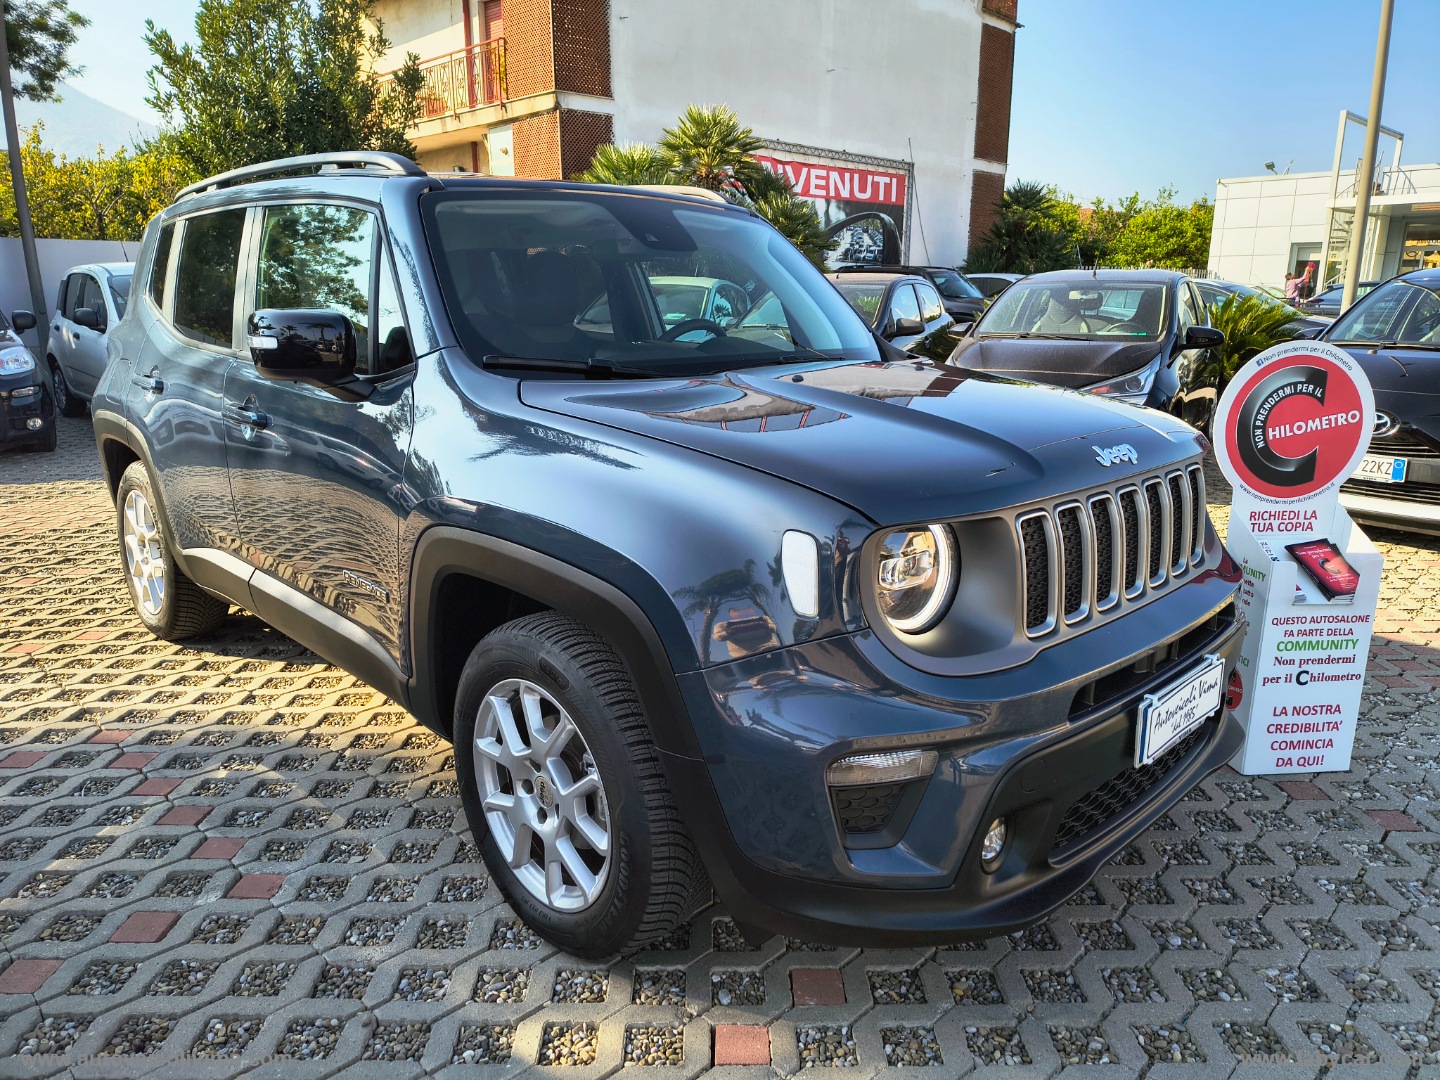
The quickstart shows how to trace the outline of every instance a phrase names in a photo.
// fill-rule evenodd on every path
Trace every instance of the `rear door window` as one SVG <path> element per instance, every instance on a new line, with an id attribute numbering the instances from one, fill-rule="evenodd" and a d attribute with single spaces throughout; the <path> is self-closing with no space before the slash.
<path id="1" fill-rule="evenodd" d="M 907 282 L 896 288 L 892 296 L 890 308 L 890 320 L 892 325 L 900 319 L 921 320 L 921 310 L 912 285 Z"/>
<path id="2" fill-rule="evenodd" d="M 184 222 L 178 265 L 175 278 L 173 324 L 182 335 L 209 345 L 229 347 L 233 344 L 234 310 L 238 264 L 246 211 L 238 208 L 190 217 Z"/>
<path id="3" fill-rule="evenodd" d="M 915 288 L 920 300 L 923 321 L 927 324 L 943 317 L 945 313 L 942 301 L 939 294 L 934 287 L 928 284 L 917 284 Z"/>

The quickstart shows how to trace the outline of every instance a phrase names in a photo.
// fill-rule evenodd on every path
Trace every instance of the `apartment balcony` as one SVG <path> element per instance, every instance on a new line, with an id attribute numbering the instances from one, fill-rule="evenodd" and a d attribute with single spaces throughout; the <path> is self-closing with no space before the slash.
<path id="1" fill-rule="evenodd" d="M 499 37 L 441 56 L 422 61 L 419 67 L 424 80 L 418 98 L 420 109 L 411 133 L 424 133 L 437 126 L 432 122 L 459 119 L 466 112 L 498 104 L 506 99 L 505 38 Z M 382 89 L 393 84 L 393 74 L 380 78 Z"/>

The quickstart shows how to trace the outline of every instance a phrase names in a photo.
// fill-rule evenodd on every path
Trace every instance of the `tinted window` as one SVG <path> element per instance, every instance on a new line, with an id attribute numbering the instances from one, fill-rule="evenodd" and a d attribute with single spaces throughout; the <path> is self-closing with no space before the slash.
<path id="1" fill-rule="evenodd" d="M 162 227 L 156 246 L 150 274 L 148 291 L 153 302 L 158 306 L 163 306 L 163 299 L 165 280 L 174 233 L 174 223 L 168 223 Z"/>
<path id="2" fill-rule="evenodd" d="M 940 296 L 933 287 L 927 284 L 915 285 L 920 300 L 923 320 L 927 323 L 931 322 L 944 316 L 945 312 Z"/>
<path id="3" fill-rule="evenodd" d="M 1007 335 L 1030 335 L 1069 338 L 1124 338 L 1138 340 L 1158 340 L 1166 313 L 1165 286 L 1158 284 L 1106 281 L 1087 277 L 1069 281 L 1024 280 L 1009 287 L 995 300 L 980 321 L 976 333 L 980 336 Z"/>
<path id="4" fill-rule="evenodd" d="M 1392 281 L 1373 290 L 1362 302 L 1358 302 L 1337 320 L 1325 339 L 1334 342 L 1354 341 L 1359 342 L 1388 341 L 1411 344 L 1440 345 L 1440 300 L 1433 289 L 1401 281 Z"/>
<path id="5" fill-rule="evenodd" d="M 73 321 L 74 313 L 78 307 L 84 306 L 84 283 L 87 278 L 85 274 L 73 274 L 68 276 L 63 292 L 64 300 L 61 310 L 65 318 Z"/>
<path id="6" fill-rule="evenodd" d="M 661 198 L 618 197 L 599 191 L 485 192 L 459 187 L 422 197 L 421 210 L 447 308 L 465 349 L 475 359 L 497 355 L 565 360 L 601 358 L 665 374 L 713 372 L 819 353 L 869 360 L 879 356 L 872 338 L 814 267 L 766 223 L 730 211 Z M 740 322 L 723 333 L 698 327 L 676 337 L 668 335 L 678 318 L 701 317 L 714 303 L 720 289 L 731 312 L 745 311 L 770 293 L 777 297 L 788 328 L 782 333 L 768 322 Z"/>
<path id="7" fill-rule="evenodd" d="M 240 245 L 246 210 L 233 209 L 192 217 L 185 221 L 175 279 L 173 323 L 184 336 L 213 345 L 228 346 L 232 343 L 234 301 Z"/>
<path id="8" fill-rule="evenodd" d="M 369 334 L 374 231 L 374 216 L 360 209 L 323 205 L 272 207 L 264 212 L 255 307 L 285 310 L 323 309 L 340 313 L 351 321 L 356 341 L 356 373 L 371 374 Z"/>
<path id="9" fill-rule="evenodd" d="M 112 275 L 109 282 L 113 301 L 117 315 L 123 317 L 127 306 L 132 280 L 131 275 Z"/>
<path id="10" fill-rule="evenodd" d="M 413 352 L 405 326 L 389 257 L 382 251 L 378 277 L 376 307 L 373 321 L 375 329 L 374 337 L 379 353 L 379 362 L 376 366 L 376 372 L 393 371 L 413 363 Z"/>
<path id="11" fill-rule="evenodd" d="M 954 299 L 978 299 L 983 298 L 983 294 L 963 276 L 957 272 L 943 271 L 932 271 L 932 278 L 942 295 Z"/>
<path id="12" fill-rule="evenodd" d="M 890 307 L 890 318 L 892 322 L 903 318 L 919 320 L 921 316 L 919 303 L 915 296 L 914 289 L 908 282 L 896 288 L 892 295 Z"/>
<path id="13" fill-rule="evenodd" d="M 1196 303 L 1188 287 L 1181 285 L 1179 292 L 1180 305 L 1179 318 L 1179 333 L 1182 338 L 1189 327 L 1199 324 L 1203 324 L 1205 320 L 1200 314 Z"/>
<path id="14" fill-rule="evenodd" d="M 852 308 L 869 325 L 875 325 L 884 295 L 885 288 L 884 284 L 859 283 L 842 279 L 835 281 L 837 289 Z"/>

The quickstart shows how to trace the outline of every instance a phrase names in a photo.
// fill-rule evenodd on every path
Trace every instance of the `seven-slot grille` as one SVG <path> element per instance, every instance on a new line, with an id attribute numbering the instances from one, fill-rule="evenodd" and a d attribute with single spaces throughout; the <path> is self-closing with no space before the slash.
<path id="1" fill-rule="evenodd" d="M 1164 587 L 1203 558 L 1205 507 L 1203 472 L 1198 463 L 1079 499 L 1065 500 L 1051 507 L 1022 513 L 1015 521 L 1020 544 L 1026 634 L 1038 638 L 1060 626 L 1073 624 Z"/>

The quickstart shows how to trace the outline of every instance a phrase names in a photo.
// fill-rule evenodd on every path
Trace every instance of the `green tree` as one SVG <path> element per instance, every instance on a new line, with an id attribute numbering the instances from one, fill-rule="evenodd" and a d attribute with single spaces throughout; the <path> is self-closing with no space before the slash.
<path id="1" fill-rule="evenodd" d="M 1211 304 L 1209 308 L 1211 325 L 1226 335 L 1225 345 L 1210 351 L 1209 367 L 1199 374 L 1207 380 L 1213 380 L 1221 390 L 1242 366 L 1264 349 L 1294 338 L 1292 324 L 1300 314 L 1287 305 L 1265 296 L 1232 294 L 1222 302 Z"/>
<path id="2" fill-rule="evenodd" d="M 372 13 L 373 0 L 201 0 L 195 20 L 197 44 L 177 45 L 171 34 L 148 21 L 144 41 L 158 61 L 149 71 L 151 95 L 146 101 L 170 123 L 169 144 L 202 176 L 261 161 L 302 154 L 360 149 L 385 150 L 413 157 L 415 152 L 404 132 L 419 113 L 418 97 L 423 81 L 417 54 L 409 53 L 405 64 L 386 85 L 375 79 L 374 64 L 390 46 Z"/>
<path id="3" fill-rule="evenodd" d="M 32 216 L 37 236 L 69 239 L 138 240 L 148 220 L 172 201 L 176 192 L 195 178 L 183 160 L 159 147 L 132 153 L 122 147 L 112 154 L 99 147 L 93 158 L 69 159 L 43 146 L 43 126 L 38 123 L 26 131 L 21 146 L 22 166 L 27 178 Z M 0 236 L 18 236 L 18 225 L 12 185 L 7 182 L 0 189 Z M 0 164 L 8 180 L 8 162 Z"/>
<path id="4" fill-rule="evenodd" d="M 65 76 L 78 73 L 78 69 L 68 61 L 68 52 L 77 39 L 77 30 L 89 25 L 89 19 L 69 10 L 69 0 L 5 0 L 6 41 L 13 76 L 19 76 L 14 89 L 17 96 L 33 100 L 53 100 L 56 82 Z"/>
<path id="5" fill-rule="evenodd" d="M 978 272 L 1033 273 L 1074 267 L 1076 263 L 1076 247 L 1073 235 L 1067 227 L 1051 190 L 1036 182 L 1017 182 L 1004 191 L 997 219 L 971 249 L 965 265 L 967 271 Z"/>
<path id="6" fill-rule="evenodd" d="M 640 144 L 602 145 L 588 168 L 574 178 L 586 182 L 618 184 L 669 184 L 695 186 L 717 191 L 733 202 L 751 207 L 821 269 L 826 269 L 825 257 L 837 242 L 828 236 L 813 204 L 796 196 L 788 180 L 766 168 L 754 156 L 764 145 L 728 106 L 689 106 L 674 126 L 664 129 L 658 145 Z"/>
<path id="7" fill-rule="evenodd" d="M 1183 269 L 1206 266 L 1208 259 L 1215 206 L 1203 198 L 1185 207 L 1175 203 L 1175 188 L 1161 189 L 1156 200 L 1146 203 L 1130 216 L 1114 240 L 1110 256 L 1113 265 L 1134 267 L 1153 266 Z"/>
<path id="8" fill-rule="evenodd" d="M 670 181 L 670 173 L 655 147 L 641 142 L 617 145 L 606 144 L 599 147 L 593 160 L 587 169 L 576 175 L 575 179 L 587 182 L 620 185 L 664 184 Z"/>

